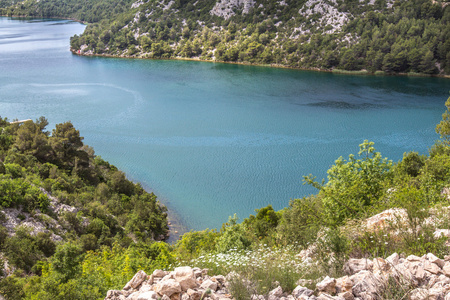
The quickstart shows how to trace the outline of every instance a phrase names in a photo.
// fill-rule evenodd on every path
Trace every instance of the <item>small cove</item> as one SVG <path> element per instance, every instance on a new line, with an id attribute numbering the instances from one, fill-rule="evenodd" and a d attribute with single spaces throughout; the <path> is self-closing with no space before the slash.
<path id="1" fill-rule="evenodd" d="M 312 173 L 321 179 L 326 176 L 326 171 L 338 157 L 358 152 L 358 146 L 365 138 L 374 141 L 376 149 L 395 162 L 409 149 L 423 153 L 439 138 L 433 129 L 441 117 L 450 86 L 448 79 L 434 78 L 360 76 L 191 61 L 157 61 L 75 56 L 69 52 L 69 37 L 84 31 L 84 25 L 66 20 L 23 21 L 0 17 L 0 116 L 12 119 L 35 119 L 44 114 L 50 121 L 49 130 L 57 123 L 71 120 L 85 138 L 84 142 L 95 149 L 96 153 L 126 172 L 129 178 L 154 191 L 162 202 L 178 215 L 177 219 L 189 229 L 217 228 L 235 213 L 242 219 L 258 208 L 271 203 L 278 210 L 288 205 L 290 200 L 316 192 L 311 187 L 302 185 L 302 176 Z"/>

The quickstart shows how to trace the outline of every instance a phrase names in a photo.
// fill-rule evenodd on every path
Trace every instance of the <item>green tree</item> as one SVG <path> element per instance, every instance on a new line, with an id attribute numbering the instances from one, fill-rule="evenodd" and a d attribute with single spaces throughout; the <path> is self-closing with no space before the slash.
<path id="1" fill-rule="evenodd" d="M 440 122 L 436 127 L 436 133 L 440 134 L 441 138 L 443 139 L 445 144 L 450 145 L 450 96 L 445 103 L 445 105 L 447 109 L 443 114 L 442 116 L 442 120 Z"/>
<path id="2" fill-rule="evenodd" d="M 349 155 L 349 159 L 345 160 L 341 156 L 327 172 L 328 176 L 328 181 L 325 185 L 321 185 L 314 181 L 315 178 L 310 175 L 304 177 L 304 181 L 320 189 L 319 195 L 323 202 L 325 219 L 329 221 L 330 225 L 336 225 L 340 224 L 346 219 L 361 216 L 367 209 L 376 204 L 383 193 L 383 188 L 386 182 L 392 178 L 391 173 L 392 161 L 382 157 L 379 152 L 375 152 L 374 143 L 366 141 L 359 145 L 360 149 L 359 154 L 360 158 L 356 159 L 354 155 Z"/>

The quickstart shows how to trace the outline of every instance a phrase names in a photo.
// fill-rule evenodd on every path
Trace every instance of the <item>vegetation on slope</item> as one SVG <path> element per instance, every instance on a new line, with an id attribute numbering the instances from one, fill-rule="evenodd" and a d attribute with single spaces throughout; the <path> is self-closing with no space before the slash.
<path id="1" fill-rule="evenodd" d="M 314 281 L 326 275 L 337 276 L 342 274 L 342 264 L 348 257 L 386 257 L 394 252 L 419 255 L 432 252 L 441 257 L 448 254 L 447 237 L 434 234 L 436 229 L 450 229 L 448 188 L 450 180 L 450 97 L 443 118 L 436 128 L 442 139 L 433 146 L 427 156 L 413 152 L 405 153 L 401 161 L 393 163 L 376 151 L 372 142 L 363 141 L 358 155 L 350 155 L 348 159 L 339 158 L 328 171 L 327 182 L 316 182 L 312 175 L 304 177 L 306 183 L 319 188 L 318 194 L 291 201 L 290 206 L 275 212 L 270 205 L 261 209 L 238 224 L 236 216 L 230 217 L 220 230 L 207 230 L 186 233 L 173 245 L 154 241 L 149 233 L 165 233 L 165 216 L 161 207 L 154 202 L 154 195 L 146 194 L 140 187 L 127 181 L 121 172 L 92 154 L 92 150 L 82 145 L 78 132 L 68 123 L 58 125 L 50 137 L 43 130 L 46 124 L 45 119 L 20 125 L 10 125 L 2 120 L 2 184 L 15 184 L 17 179 L 23 179 L 17 189 L 23 193 L 10 201 L 3 201 L 2 206 L 21 207 L 30 211 L 38 207 L 44 211 L 49 202 L 32 187 L 43 186 L 68 203 L 82 207 L 81 213 L 91 218 L 94 228 L 78 233 L 75 224 L 80 216 L 71 216 L 67 221 L 68 234 L 65 241 L 53 242 L 45 234 L 31 235 L 22 229 L 17 230 L 15 236 L 8 236 L 4 228 L 0 232 L 0 245 L 3 255 L 15 269 L 14 273 L 0 280 L 0 292 L 8 299 L 103 299 L 108 289 L 120 289 L 140 268 L 150 273 L 155 269 L 170 269 L 181 264 L 209 268 L 211 273 L 224 274 L 234 271 L 248 279 L 251 285 L 243 286 L 241 281 L 232 282 L 230 289 L 237 299 L 248 299 L 253 292 L 264 294 L 271 290 L 277 281 L 286 292 L 294 288 L 299 278 L 307 279 L 304 284 L 313 286 Z M 387 209 L 405 214 L 375 229 L 368 226 L 365 219 Z M 136 216 L 149 208 L 153 209 L 150 216 Z M 114 207 L 118 206 L 125 210 L 122 214 Z M 126 237 L 131 234 L 135 236 L 134 241 Z"/>
<path id="2" fill-rule="evenodd" d="M 1 256 L 21 277 L 30 274 L 42 274 L 46 261 L 53 261 L 53 270 L 66 270 L 62 279 L 66 280 L 77 273 L 78 263 L 83 260 L 77 257 L 87 251 L 111 246 L 116 243 L 125 247 L 138 241 L 147 242 L 164 239 L 168 231 L 166 209 L 158 203 L 154 194 L 147 193 L 140 185 L 127 180 L 123 172 L 94 154 L 93 149 L 83 144 L 83 139 L 70 122 L 58 124 L 51 134 L 44 130 L 48 123 L 42 116 L 37 122 L 29 121 L 22 124 L 11 124 L 5 119 L 0 119 L 0 209 L 0 246 Z M 5 228 L 12 211 L 17 211 L 20 220 L 29 215 L 49 225 L 50 230 L 40 230 L 36 232 L 25 226 L 18 228 Z M 51 208 L 50 194 L 68 207 L 74 206 L 76 211 L 57 212 Z M 15 277 L 2 279 L 2 287 L 12 288 L 10 281 Z"/>
<path id="3" fill-rule="evenodd" d="M 230 0 L 139 1 L 134 3 L 126 2 L 93 1 L 83 6 L 72 0 L 28 0 L 0 10 L 1 14 L 52 17 L 72 17 L 85 21 L 92 22 L 81 36 L 74 36 L 71 40 L 72 49 L 83 54 L 104 54 L 118 56 L 158 58 L 198 58 L 204 60 L 246 63 L 269 64 L 299 68 L 317 68 L 329 70 L 365 70 L 369 72 L 439 74 L 450 74 L 450 11 L 445 2 L 426 0 L 365 1 L 343 0 L 322 1 L 318 0 L 299 1 L 289 0 L 282 1 L 270 0 L 242 1 L 247 5 L 238 5 Z M 0 0 L 0 8 L 5 6 L 6 0 Z"/>

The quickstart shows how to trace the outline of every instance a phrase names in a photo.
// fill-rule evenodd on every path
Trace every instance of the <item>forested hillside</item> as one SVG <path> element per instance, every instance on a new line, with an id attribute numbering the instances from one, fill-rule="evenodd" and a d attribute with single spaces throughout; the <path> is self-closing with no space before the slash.
<path id="1" fill-rule="evenodd" d="M 71 45 L 74 52 L 87 55 L 106 55 L 155 58 L 192 58 L 205 60 L 285 66 L 297 68 L 306 68 L 388 73 L 450 74 L 450 11 L 446 2 L 439 0 L 360 0 L 300 0 L 207 0 L 203 1 L 189 0 L 171 0 L 126 2 L 98 1 L 92 0 L 82 4 L 72 0 L 27 0 L 3 10 L 3 14 L 12 15 L 70 17 L 93 23 L 88 26 L 83 34 L 72 38 Z M 0 7 L 12 0 L 2 0 Z"/>
<path id="2" fill-rule="evenodd" d="M 142 187 L 127 180 L 123 172 L 94 154 L 93 149 L 82 143 L 83 138 L 70 122 L 57 124 L 51 133 L 45 130 L 48 123 L 46 119 L 42 117 L 35 122 L 31 121 L 10 124 L 6 119 L 0 119 L 0 246 L 1 276 L 11 275 L 16 270 L 17 275 L 42 274 L 43 262 L 51 259 L 60 259 L 60 265 L 54 265 L 55 271 L 64 268 L 71 268 L 79 262 L 74 256 L 73 261 L 67 261 L 67 253 L 78 256 L 90 250 L 95 250 L 105 246 L 110 247 L 116 243 L 126 247 L 131 244 L 165 239 L 168 232 L 166 208 L 158 203 L 154 194 L 147 193 Z M 1 289 L 0 294 L 8 296 L 8 288 L 15 289 L 7 277 L 0 281 Z M 20 293 L 12 299 L 21 298 Z"/>

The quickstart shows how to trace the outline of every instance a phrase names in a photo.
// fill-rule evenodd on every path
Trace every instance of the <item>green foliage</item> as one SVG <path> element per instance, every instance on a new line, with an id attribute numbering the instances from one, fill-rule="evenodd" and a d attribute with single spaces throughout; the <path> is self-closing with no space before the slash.
<path id="1" fill-rule="evenodd" d="M 0 280 L 0 294 L 5 297 L 6 297 L 7 300 L 20 300 L 24 298 L 24 294 L 23 287 L 24 283 L 23 280 L 15 275 L 12 275 Z"/>
<path id="2" fill-rule="evenodd" d="M 248 219 L 244 219 L 244 224 L 248 229 L 250 231 L 254 233 L 257 239 L 261 240 L 261 239 L 265 238 L 274 233 L 277 226 L 281 217 L 281 213 L 274 211 L 271 205 L 269 205 L 263 208 L 254 210 L 257 212 L 256 216 L 250 215 Z"/>
<path id="3" fill-rule="evenodd" d="M 409 153 L 404 153 L 402 161 L 401 161 L 396 165 L 395 169 L 401 174 L 405 174 L 412 177 L 416 177 L 420 174 L 421 168 L 425 165 L 426 157 L 427 156 L 421 155 L 420 155 L 416 152 L 407 152 Z"/>
<path id="4" fill-rule="evenodd" d="M 39 209 L 45 211 L 49 205 L 49 201 L 48 197 L 41 192 L 38 188 L 32 185 L 22 178 L 11 179 L 7 178 L 2 178 L 0 181 L 0 206 L 5 208 L 12 207 L 17 207 L 21 206 L 24 210 L 29 211 L 35 209 Z"/>
<path id="5" fill-rule="evenodd" d="M 56 251 L 52 258 L 52 263 L 53 269 L 57 272 L 62 275 L 62 281 L 66 282 L 70 279 L 74 278 L 79 272 L 79 264 L 82 259 L 82 250 L 80 246 L 74 243 L 69 242 L 64 244 L 57 246 Z"/>
<path id="6" fill-rule="evenodd" d="M 349 155 L 348 161 L 340 157 L 331 168 L 327 171 L 328 177 L 328 182 L 324 185 L 320 187 L 319 195 L 322 199 L 324 217 L 330 225 L 338 225 L 348 218 L 362 216 L 372 205 L 377 205 L 383 193 L 384 186 L 391 180 L 392 175 L 391 171 L 392 163 L 387 158 L 383 158 L 379 152 L 375 152 L 374 143 L 366 140 L 360 146 L 360 150 L 358 154 L 362 158 L 356 159 L 354 155 Z M 304 178 L 306 183 L 311 182 L 311 175 Z"/>
<path id="7" fill-rule="evenodd" d="M 439 134 L 446 144 L 449 144 L 450 140 L 450 96 L 445 103 L 445 105 L 447 109 L 443 114 L 442 116 L 442 120 L 440 122 L 436 127 L 436 132 Z"/>
<path id="8" fill-rule="evenodd" d="M 242 223 L 237 223 L 238 218 L 237 218 L 236 214 L 232 217 L 230 216 L 227 223 L 223 227 L 221 231 L 221 235 L 216 241 L 216 250 L 223 253 L 228 251 L 232 249 L 237 250 L 245 250 L 250 246 L 251 242 L 247 236 L 245 225 Z"/>
<path id="9" fill-rule="evenodd" d="M 219 236 L 219 233 L 215 230 L 209 230 L 208 229 L 201 231 L 191 231 L 183 234 L 177 242 L 175 246 L 175 250 L 178 257 L 182 260 L 189 260 L 200 256 L 200 254 L 214 251 L 216 246 L 216 240 Z"/>
<path id="10" fill-rule="evenodd" d="M 276 228 L 278 233 L 281 238 L 280 242 L 284 244 L 289 244 L 293 242 L 299 243 L 302 247 L 307 247 L 310 241 L 316 238 L 318 232 L 325 222 L 322 215 L 322 208 L 323 204 L 320 198 L 313 196 L 300 199 L 291 200 L 289 206 L 282 211 L 282 217 L 279 226 Z"/>

